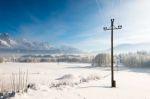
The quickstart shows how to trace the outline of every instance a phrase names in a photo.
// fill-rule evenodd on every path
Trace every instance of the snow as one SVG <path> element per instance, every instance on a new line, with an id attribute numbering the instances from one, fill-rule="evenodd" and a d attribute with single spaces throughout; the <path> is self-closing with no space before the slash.
<path id="1" fill-rule="evenodd" d="M 0 39 L 0 43 L 4 46 L 11 47 L 6 41 Z"/>
<path id="2" fill-rule="evenodd" d="M 13 46 L 16 46 L 17 44 L 17 42 L 15 40 L 9 39 L 10 40 L 10 44 Z"/>
<path id="3" fill-rule="evenodd" d="M 0 65 L 0 77 L 6 78 L 11 76 L 9 76 L 12 72 L 17 73 L 18 73 L 19 69 L 22 71 L 27 71 L 28 69 L 29 75 L 29 79 L 30 83 L 34 83 L 36 85 L 36 89 L 29 89 L 28 93 L 20 94 L 16 94 L 16 95 L 13 99 L 150 99 L 150 93 L 149 95 L 150 89 L 149 85 L 150 83 L 150 70 L 146 68 L 141 69 L 139 68 L 135 68 L 131 69 L 123 67 L 119 67 L 119 71 L 115 71 L 115 78 L 117 87 L 115 88 L 111 88 L 110 85 L 110 72 L 108 69 L 98 68 L 92 68 L 91 69 L 90 64 L 85 64 L 63 63 L 12 63 L 3 63 L 1 64 Z M 51 87 L 51 84 L 59 84 L 62 83 L 62 85 L 57 87 Z"/>

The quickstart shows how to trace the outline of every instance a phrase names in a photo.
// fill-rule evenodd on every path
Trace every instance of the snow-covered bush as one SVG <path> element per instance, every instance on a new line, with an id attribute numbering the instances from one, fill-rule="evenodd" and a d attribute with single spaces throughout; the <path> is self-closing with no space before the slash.
<path id="1" fill-rule="evenodd" d="M 80 80 L 79 79 L 78 77 L 71 74 L 67 74 L 57 79 L 55 80 L 57 81 L 52 82 L 50 86 L 51 87 L 55 87 L 68 86 L 73 86 L 78 84 Z"/>
<path id="2" fill-rule="evenodd" d="M 80 79 L 80 83 L 84 82 L 88 82 L 92 80 L 99 80 L 101 77 L 97 75 L 92 74 L 85 77 L 82 77 L 81 75 Z"/>
<path id="3" fill-rule="evenodd" d="M 29 83 L 27 86 L 27 88 L 34 90 L 37 90 L 38 88 L 38 86 L 34 83 Z"/>
<path id="4" fill-rule="evenodd" d="M 100 66 L 101 67 L 106 66 L 110 66 L 111 58 L 109 54 L 102 53 L 97 55 L 96 55 L 92 62 L 92 66 Z"/>
<path id="5" fill-rule="evenodd" d="M 51 81 L 50 88 L 56 87 L 54 88 L 58 88 L 66 86 L 71 86 L 72 87 L 79 84 L 91 81 L 96 80 L 100 80 L 101 77 L 98 75 L 94 74 L 90 74 L 85 76 L 81 75 L 76 76 L 71 74 L 67 74 L 57 79 L 56 80 L 56 81 L 52 82 Z"/>

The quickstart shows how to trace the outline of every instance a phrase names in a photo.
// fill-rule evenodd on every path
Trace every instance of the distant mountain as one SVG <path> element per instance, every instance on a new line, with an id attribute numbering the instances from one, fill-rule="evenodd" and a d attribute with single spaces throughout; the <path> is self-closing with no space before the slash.
<path id="1" fill-rule="evenodd" d="M 14 39 L 7 34 L 9 33 L 0 33 L 0 52 L 3 53 L 78 53 L 81 51 L 77 49 L 69 46 L 62 46 L 58 47 L 52 46 L 48 43 L 46 42 L 40 42 L 32 41 L 24 39 Z"/>
<path id="2" fill-rule="evenodd" d="M 0 33 L 0 48 L 2 48 L 9 49 L 7 48 L 16 49 L 20 49 L 35 50 L 47 50 L 51 48 L 51 47 L 48 43 L 44 42 L 34 42 L 24 39 L 14 39 L 10 37 L 9 37 L 8 33 Z"/>
<path id="3" fill-rule="evenodd" d="M 115 46 L 114 47 L 114 53 L 127 53 L 131 52 L 144 51 L 150 52 L 150 43 L 143 43 L 131 44 L 125 43 L 127 44 L 122 44 Z M 89 53 L 92 53 L 96 54 L 101 53 L 110 53 L 111 49 L 110 48 L 105 50 L 93 51 Z"/>
<path id="4" fill-rule="evenodd" d="M 114 47 L 114 51 L 118 53 L 122 53 L 131 52 L 144 51 L 150 51 L 150 43 L 139 43 L 137 44 L 121 44 L 117 46 Z"/>
<path id="5" fill-rule="evenodd" d="M 0 48 L 9 48 L 16 44 L 16 42 L 9 38 L 8 34 L 6 33 L 2 34 L 1 32 L 0 34 Z"/>

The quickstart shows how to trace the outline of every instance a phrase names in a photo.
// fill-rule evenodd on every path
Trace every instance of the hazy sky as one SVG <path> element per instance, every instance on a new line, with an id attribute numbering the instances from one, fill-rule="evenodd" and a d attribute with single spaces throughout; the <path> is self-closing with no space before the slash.
<path id="1" fill-rule="evenodd" d="M 49 43 L 55 45 L 70 45 L 81 49 L 87 51 L 107 49 L 110 45 L 110 31 L 103 31 L 103 26 L 110 26 L 110 19 L 115 17 L 115 24 L 116 26 L 121 24 L 123 26 L 123 30 L 116 30 L 114 33 L 115 45 L 126 43 L 150 43 L 150 4 L 150 0 L 0 0 L 0 32 L 8 32 L 11 36 L 19 38 L 24 38 L 39 41 L 45 41 Z"/>

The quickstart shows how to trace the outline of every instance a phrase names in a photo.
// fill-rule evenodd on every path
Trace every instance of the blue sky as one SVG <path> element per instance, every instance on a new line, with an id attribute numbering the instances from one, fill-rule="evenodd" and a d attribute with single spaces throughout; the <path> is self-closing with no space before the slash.
<path id="1" fill-rule="evenodd" d="M 110 44 L 110 35 L 109 31 L 103 31 L 103 26 L 110 26 L 110 18 L 115 18 L 116 25 L 122 24 L 124 29 L 115 31 L 115 38 L 117 38 L 115 41 L 115 45 L 125 43 L 136 43 L 149 42 L 148 33 L 150 31 L 147 26 L 149 24 L 148 20 L 150 15 L 145 12 L 148 11 L 150 2 L 147 0 L 107 0 L 0 0 L 0 32 L 5 32 L 9 33 L 13 37 L 30 39 L 31 40 L 48 42 L 53 45 L 67 45 L 79 48 L 83 50 L 88 51 L 101 50 L 109 48 Z M 143 26 L 145 33 L 142 29 L 137 31 L 135 28 Z"/>

